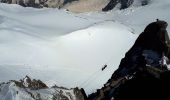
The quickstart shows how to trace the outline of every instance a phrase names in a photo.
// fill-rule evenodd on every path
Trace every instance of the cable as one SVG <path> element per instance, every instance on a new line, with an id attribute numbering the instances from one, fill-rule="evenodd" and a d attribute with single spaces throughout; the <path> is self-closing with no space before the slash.
<path id="1" fill-rule="evenodd" d="M 91 80 L 93 77 L 97 75 L 97 72 L 98 74 L 101 69 L 98 70 L 91 74 L 89 78 L 84 81 L 83 82 L 80 86 L 83 87 L 87 85 Z"/>
<path id="2" fill-rule="evenodd" d="M 99 77 L 98 73 L 101 72 L 105 70 L 105 68 L 107 68 L 108 67 L 108 63 L 112 61 L 112 59 L 114 57 L 114 55 L 110 57 L 110 59 L 108 59 L 108 61 L 100 69 L 94 72 L 93 74 L 91 74 L 91 76 L 80 85 L 80 87 L 84 87 L 84 88 L 87 88 L 88 85 L 90 85 L 90 83 L 92 83 L 92 81 L 93 81 L 98 78 L 97 77 Z M 104 69 L 103 68 L 104 66 L 106 66 Z M 103 69 L 103 70 L 102 69 Z"/>

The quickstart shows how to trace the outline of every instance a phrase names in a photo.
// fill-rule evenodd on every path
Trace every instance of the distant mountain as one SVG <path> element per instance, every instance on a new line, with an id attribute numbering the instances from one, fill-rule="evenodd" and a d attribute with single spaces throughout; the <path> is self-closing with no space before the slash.
<path id="1" fill-rule="evenodd" d="M 20 80 L 21 81 L 12 80 L 8 82 L 6 82 L 0 83 L 0 100 L 86 100 L 82 97 L 84 97 L 82 93 L 84 91 L 77 88 L 68 89 L 63 87 L 54 86 L 50 88 L 45 85 L 41 80 L 31 79 L 30 77 L 26 76 L 26 77 Z"/>
<path id="2" fill-rule="evenodd" d="M 135 2 L 137 2 L 141 4 L 142 5 L 146 5 L 151 1 L 149 0 L 135 0 L 137 1 L 131 0 L 0 0 L 0 2 L 4 3 L 13 4 L 18 4 L 24 7 L 31 7 L 40 8 L 44 7 L 55 8 L 60 8 L 58 9 L 62 8 L 75 12 L 81 12 L 98 11 L 106 11 L 111 10 L 115 7 L 116 7 L 117 4 L 120 4 L 120 9 L 124 9 L 129 7 L 130 6 Z"/>
<path id="3" fill-rule="evenodd" d="M 44 7 L 57 8 L 55 7 L 60 8 L 62 5 L 63 7 L 64 1 L 65 0 L 0 0 L 0 2 L 4 3 L 13 4 L 18 4 L 24 7 L 31 7 L 40 8 Z"/>

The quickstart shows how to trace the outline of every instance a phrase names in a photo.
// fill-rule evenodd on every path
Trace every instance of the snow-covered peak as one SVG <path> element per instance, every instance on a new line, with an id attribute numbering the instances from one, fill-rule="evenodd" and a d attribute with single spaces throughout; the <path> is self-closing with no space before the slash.
<path id="1" fill-rule="evenodd" d="M 29 84 L 27 86 L 26 83 L 30 83 L 31 82 L 23 82 L 22 84 L 22 81 L 28 81 L 28 79 L 31 80 L 28 76 L 23 79 L 25 80 L 16 81 L 14 80 L 7 82 L 0 83 L 0 100 L 62 100 L 60 99 L 69 100 L 84 100 L 84 97 L 80 90 L 78 88 L 74 88 L 70 89 L 58 87 L 56 86 L 51 87 L 53 88 L 44 88 L 34 89 L 30 87 L 29 88 Z M 34 80 L 36 79 L 31 79 Z"/>

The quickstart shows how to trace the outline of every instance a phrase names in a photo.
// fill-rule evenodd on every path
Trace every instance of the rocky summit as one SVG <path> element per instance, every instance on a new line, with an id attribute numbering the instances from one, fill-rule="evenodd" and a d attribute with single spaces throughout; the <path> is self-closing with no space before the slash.
<path id="1" fill-rule="evenodd" d="M 100 89 L 98 89 L 96 93 L 92 93 L 92 94 L 88 96 L 88 100 L 139 100 L 156 99 L 160 98 L 159 100 L 165 99 L 163 100 L 169 99 L 168 92 L 170 88 L 169 84 L 170 80 L 170 72 L 167 67 L 169 57 L 169 37 L 167 33 L 166 28 L 168 24 L 164 21 L 158 20 L 157 21 L 150 24 L 145 28 L 144 32 L 141 33 L 132 47 L 126 54 L 124 58 L 121 61 L 118 69 L 114 72 L 112 76 L 104 86 Z"/>

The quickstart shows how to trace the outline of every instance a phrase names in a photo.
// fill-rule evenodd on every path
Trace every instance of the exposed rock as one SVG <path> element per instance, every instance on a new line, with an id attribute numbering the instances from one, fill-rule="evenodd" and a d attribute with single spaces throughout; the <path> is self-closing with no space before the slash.
<path id="1" fill-rule="evenodd" d="M 69 100 L 69 98 L 68 97 L 64 95 L 62 90 L 61 90 L 58 92 L 53 94 L 52 100 Z"/>
<path id="2" fill-rule="evenodd" d="M 73 93 L 75 94 L 76 98 L 76 100 L 86 100 L 86 95 L 84 95 L 84 89 L 80 89 L 77 87 L 73 89 Z"/>
<path id="3" fill-rule="evenodd" d="M 66 0 L 0 0 L 0 2 L 4 3 L 13 4 L 18 4 L 24 7 L 31 7 L 40 8 L 45 7 L 56 8 L 60 8 L 64 5 L 65 1 Z M 72 0 L 69 2 L 73 1 L 75 0 Z"/>
<path id="4" fill-rule="evenodd" d="M 13 4 L 18 4 L 24 7 L 30 7 L 41 8 L 45 7 L 54 8 L 63 8 L 69 11 L 81 13 L 79 12 L 99 11 L 107 11 L 112 10 L 117 4 L 121 4 L 120 9 L 125 9 L 132 5 L 134 2 L 134 0 L 0 0 L 0 2 L 4 3 Z M 151 0 L 139 0 L 141 6 L 147 5 Z"/>
<path id="5" fill-rule="evenodd" d="M 118 69 L 114 72 L 112 76 L 104 86 L 100 89 L 98 89 L 96 93 L 92 93 L 92 94 L 88 96 L 88 100 L 141 100 L 146 100 L 150 98 L 153 99 L 157 99 L 161 97 L 163 97 L 160 100 L 167 98 L 169 99 L 167 92 L 165 90 L 169 91 L 168 90 L 170 89 L 170 85 L 168 85 L 170 81 L 170 72 L 167 68 L 166 61 L 164 58 L 170 59 L 169 52 L 170 45 L 169 41 L 170 41 L 167 33 L 166 28 L 168 24 L 164 21 L 158 20 L 157 21 L 150 24 L 145 28 L 144 32 L 141 33 L 132 47 L 126 54 L 124 58 L 122 59 Z"/>
<path id="6" fill-rule="evenodd" d="M 164 56 L 169 58 L 170 60 L 169 51 L 169 37 L 167 33 L 166 28 L 168 24 L 164 21 L 162 21 L 158 20 L 158 21 L 152 23 L 147 26 L 144 31 L 140 34 L 135 43 L 132 47 L 126 54 L 124 58 L 122 59 L 118 69 L 116 70 L 112 76 L 112 79 L 117 79 L 117 78 L 131 74 L 133 74 L 136 69 L 136 68 L 140 68 L 147 65 L 148 66 L 152 66 L 156 67 L 160 69 L 167 69 L 166 66 L 164 66 L 162 61 L 164 57 Z"/>
<path id="7" fill-rule="evenodd" d="M 120 10 L 123 9 L 125 9 L 132 5 L 134 2 L 134 0 L 112 0 L 106 5 L 108 6 L 106 6 L 101 10 L 103 11 L 107 11 L 111 10 L 118 4 L 122 5 L 120 6 Z M 142 4 L 140 5 L 143 6 L 147 5 L 150 1 L 151 0 L 140 0 L 138 1 Z"/>
<path id="8" fill-rule="evenodd" d="M 170 81 L 170 71 L 164 72 L 163 71 L 160 75 L 159 73 L 160 77 L 160 78 L 153 77 L 149 72 L 142 71 L 137 73 L 136 74 L 133 79 L 127 81 L 123 84 L 122 84 L 115 90 L 114 99 L 115 100 L 144 100 L 151 99 L 162 100 L 166 100 L 170 99 L 168 95 L 169 95 L 167 91 L 169 91 L 170 87 L 169 83 Z"/>
<path id="9" fill-rule="evenodd" d="M 79 89 L 78 87 L 70 89 L 64 88 L 66 87 L 62 87 L 56 86 L 56 85 L 50 88 L 45 84 L 42 81 L 38 80 L 29 78 L 31 77 L 26 76 L 26 77 L 22 79 L 19 81 L 14 80 L 7 82 L 0 83 L 0 99 L 1 100 L 1 98 L 5 98 L 2 100 L 28 100 L 26 99 L 33 100 L 86 100 L 85 95 L 83 94 L 84 90 L 83 89 Z"/>
<path id="10" fill-rule="evenodd" d="M 112 10 L 119 2 L 121 5 L 120 9 L 124 9 L 129 7 L 133 2 L 133 0 L 111 0 L 108 4 L 108 5 L 101 10 L 105 11 Z"/>
<path id="11" fill-rule="evenodd" d="M 40 89 L 48 88 L 47 85 L 40 80 L 36 80 L 36 79 L 31 80 L 27 75 L 25 78 L 20 80 L 21 81 L 12 80 L 12 82 L 14 82 L 18 87 L 23 88 L 27 88 L 35 90 Z"/>

